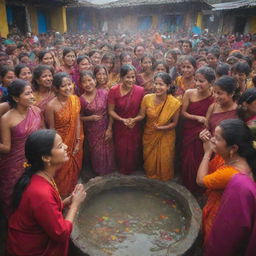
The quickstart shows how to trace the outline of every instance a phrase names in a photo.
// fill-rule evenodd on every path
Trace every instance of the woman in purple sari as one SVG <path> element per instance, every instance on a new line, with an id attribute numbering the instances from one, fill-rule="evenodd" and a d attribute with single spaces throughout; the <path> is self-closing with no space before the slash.
<path id="1" fill-rule="evenodd" d="M 181 155 L 182 159 L 181 164 L 181 171 L 183 184 L 192 192 L 199 192 L 203 190 L 197 185 L 196 181 L 197 171 L 203 156 L 203 144 L 199 137 L 199 133 L 204 129 L 204 125 L 206 120 L 206 114 L 209 107 L 213 102 L 213 99 L 211 91 L 211 85 L 215 78 L 214 70 L 208 67 L 203 67 L 198 70 L 195 75 L 196 89 L 191 89 L 186 91 L 183 97 L 182 108 L 182 114 L 184 118 L 182 140 Z"/>
<path id="2" fill-rule="evenodd" d="M 108 90 L 104 89 L 97 89 L 95 77 L 93 75 L 91 71 L 85 71 L 81 73 L 81 85 L 85 92 L 85 93 L 80 96 L 81 110 L 81 118 L 85 123 L 85 132 L 89 147 L 90 158 L 92 163 L 93 170 L 99 175 L 103 175 L 108 174 L 114 171 L 114 151 L 112 137 L 112 119 L 108 120 L 107 106 Z"/>
<path id="3" fill-rule="evenodd" d="M 18 79 L 12 82 L 8 89 L 9 96 L 9 102 L 12 108 L 1 117 L 1 135 L 0 152 L 2 156 L 0 164 L 0 197 L 4 212 L 7 217 L 11 214 L 12 209 L 11 207 L 12 195 L 14 186 L 24 171 L 24 164 L 25 160 L 24 149 L 24 145 L 27 138 L 32 132 L 38 130 L 42 125 L 40 112 L 42 111 L 34 105 L 33 107 L 34 99 L 31 87 L 27 81 Z"/>
<path id="4" fill-rule="evenodd" d="M 144 95 L 144 90 L 142 87 L 135 85 L 136 76 L 136 72 L 135 68 L 131 65 L 122 65 L 120 72 L 121 84 L 116 85 L 110 89 L 108 98 L 109 110 L 109 114 L 114 120 L 113 129 L 113 133 L 116 159 L 118 167 L 120 173 L 125 174 L 130 174 L 138 169 L 141 155 L 142 157 L 142 127 L 140 122 L 135 123 L 131 122 L 131 118 L 136 117 L 139 111 L 141 102 Z"/>

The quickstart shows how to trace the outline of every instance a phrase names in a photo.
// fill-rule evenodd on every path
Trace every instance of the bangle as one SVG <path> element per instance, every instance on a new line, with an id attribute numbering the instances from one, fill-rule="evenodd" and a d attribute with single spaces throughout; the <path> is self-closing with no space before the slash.
<path id="1" fill-rule="evenodd" d="M 77 137 L 76 141 L 80 141 L 82 139 L 78 138 Z"/>
<path id="2" fill-rule="evenodd" d="M 204 156 L 203 159 L 205 159 L 210 160 L 211 158 L 207 156 Z"/>

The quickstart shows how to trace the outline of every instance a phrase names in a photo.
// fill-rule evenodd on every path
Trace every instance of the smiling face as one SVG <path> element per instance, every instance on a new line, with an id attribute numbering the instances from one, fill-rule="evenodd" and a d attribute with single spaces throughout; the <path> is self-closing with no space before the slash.
<path id="1" fill-rule="evenodd" d="M 51 53 L 47 53 L 43 56 L 42 60 L 42 64 L 52 66 L 54 62 L 53 57 Z"/>
<path id="2" fill-rule="evenodd" d="M 102 60 L 101 64 L 105 65 L 109 73 L 111 71 L 114 66 L 114 61 L 113 63 L 112 59 L 108 58 L 110 59 L 106 59 Z"/>
<path id="3" fill-rule="evenodd" d="M 169 67 L 173 67 L 175 64 L 175 60 L 173 56 L 171 55 L 173 54 L 168 54 L 165 59 L 166 63 Z"/>
<path id="4" fill-rule="evenodd" d="M 124 86 L 128 88 L 132 88 L 136 81 L 136 74 L 134 70 L 130 70 L 123 78 L 122 76 L 122 81 Z"/>
<path id="5" fill-rule="evenodd" d="M 195 79 L 196 87 L 198 91 L 199 92 L 203 92 L 207 91 L 210 87 L 211 84 L 210 84 L 204 76 L 200 73 L 196 73 L 195 75 Z"/>
<path id="6" fill-rule="evenodd" d="M 152 71 L 152 66 L 153 64 L 151 58 L 147 57 L 144 57 L 141 63 L 141 64 L 143 71 L 147 72 L 148 71 Z"/>
<path id="7" fill-rule="evenodd" d="M 164 82 L 162 78 L 158 77 L 156 77 L 154 81 L 154 90 L 156 95 L 159 96 L 167 95 L 168 90 L 170 87 L 170 85 L 168 85 Z"/>
<path id="8" fill-rule="evenodd" d="M 129 64 L 132 65 L 132 59 L 130 55 L 125 56 L 122 60 L 121 65 Z"/>
<path id="9" fill-rule="evenodd" d="M 100 68 L 98 72 L 96 74 L 96 81 L 99 86 L 101 85 L 105 85 L 108 81 L 108 76 L 105 69 L 104 68 Z"/>
<path id="10" fill-rule="evenodd" d="M 79 71 L 88 70 L 89 70 L 93 67 L 92 66 L 88 59 L 84 58 L 78 65 L 78 67 Z"/>
<path id="11" fill-rule="evenodd" d="M 195 71 L 195 69 L 193 65 L 187 60 L 185 60 L 182 64 L 181 66 L 182 76 L 186 78 L 189 78 L 193 76 Z"/>
<path id="12" fill-rule="evenodd" d="M 94 78 L 88 75 L 87 76 L 83 76 L 81 80 L 81 87 L 86 91 L 84 92 L 91 93 L 96 89 L 96 82 Z"/>
<path id="13" fill-rule="evenodd" d="M 73 91 L 73 85 L 71 79 L 67 77 L 64 77 L 62 80 L 62 82 L 60 86 L 57 90 L 57 94 L 62 96 L 67 97 L 71 95 Z"/>
<path id="14" fill-rule="evenodd" d="M 219 86 L 215 85 L 213 89 L 213 93 L 216 103 L 217 103 L 221 106 L 226 104 L 230 102 L 233 102 L 233 94 L 228 94 L 226 91 L 222 90 Z"/>
<path id="15" fill-rule="evenodd" d="M 44 87 L 51 88 L 52 86 L 53 76 L 50 70 L 46 69 L 48 70 L 44 70 L 41 75 L 37 81 L 38 85 Z"/>
<path id="16" fill-rule="evenodd" d="M 95 65 L 96 65 L 100 64 L 101 60 L 101 55 L 97 52 L 96 52 L 91 56 L 91 60 L 94 66 Z"/>
<path id="17" fill-rule="evenodd" d="M 217 66 L 218 60 L 215 55 L 211 54 L 213 53 L 208 53 L 207 56 L 207 61 L 209 66 L 215 68 Z"/>
<path id="18" fill-rule="evenodd" d="M 35 101 L 35 100 L 31 86 L 27 85 L 28 86 L 25 86 L 24 90 L 20 95 L 19 97 L 14 97 L 14 99 L 18 105 L 20 105 L 24 107 L 28 107 L 33 105 Z"/>
<path id="19" fill-rule="evenodd" d="M 32 81 L 32 73 L 30 69 L 28 68 L 30 67 L 25 67 L 21 69 L 19 76 L 19 78 L 30 82 Z"/>
<path id="20" fill-rule="evenodd" d="M 167 72 L 167 70 L 165 66 L 163 65 L 165 64 L 158 64 L 155 69 L 155 73 L 162 72 Z"/>
<path id="21" fill-rule="evenodd" d="M 70 52 L 63 57 L 63 60 L 64 64 L 68 66 L 68 67 L 72 67 L 74 65 L 76 58 L 76 56 L 74 52 L 72 51 Z"/>
<path id="22" fill-rule="evenodd" d="M 16 77 L 13 71 L 8 71 L 4 76 L 2 79 L 2 82 L 4 87 L 8 87 L 12 81 L 14 81 Z"/>

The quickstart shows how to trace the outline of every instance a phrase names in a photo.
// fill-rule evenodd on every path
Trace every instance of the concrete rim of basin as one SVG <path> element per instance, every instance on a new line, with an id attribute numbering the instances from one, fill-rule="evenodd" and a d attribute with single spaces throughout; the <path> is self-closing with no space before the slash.
<path id="1" fill-rule="evenodd" d="M 193 246 L 197 239 L 201 228 L 202 215 L 201 210 L 196 200 L 192 194 L 184 187 L 172 181 L 166 182 L 161 181 L 147 178 L 147 177 L 139 175 L 132 175 L 128 176 L 119 174 L 112 174 L 104 176 L 98 177 L 91 179 L 88 183 L 84 184 L 87 195 L 86 201 L 90 200 L 91 196 L 95 194 L 99 193 L 104 190 L 111 188 L 123 186 L 130 187 L 139 187 L 139 184 L 147 184 L 153 186 L 151 187 L 165 188 L 175 193 L 175 198 L 188 212 L 190 219 L 187 230 L 186 235 L 175 243 L 171 244 L 167 250 L 167 254 L 162 256 L 173 256 L 186 255 L 190 250 Z M 77 215 L 73 225 L 73 230 L 71 236 L 71 238 L 74 244 L 84 255 L 97 256 L 109 256 L 88 242 L 82 241 L 79 238 L 79 228 L 76 223 L 78 214 Z"/>

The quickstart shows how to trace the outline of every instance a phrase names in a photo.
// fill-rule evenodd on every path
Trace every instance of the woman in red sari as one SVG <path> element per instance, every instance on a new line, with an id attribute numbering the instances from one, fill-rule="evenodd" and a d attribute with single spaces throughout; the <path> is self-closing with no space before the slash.
<path id="1" fill-rule="evenodd" d="M 116 85 L 110 89 L 108 98 L 109 110 L 109 115 L 114 119 L 113 130 L 114 144 L 117 164 L 119 169 L 119 172 L 123 174 L 130 174 L 138 169 L 139 162 L 141 154 L 142 146 L 142 128 L 140 122 L 136 123 L 134 126 L 130 119 L 136 117 L 139 111 L 141 102 L 144 95 L 144 90 L 142 87 L 135 85 L 136 76 L 136 72 L 135 68 L 131 65 L 122 65 L 120 72 L 121 84 Z"/>
<path id="2" fill-rule="evenodd" d="M 56 174 L 56 182 L 58 186 L 61 196 L 64 197 L 71 193 L 77 183 L 80 172 L 82 165 L 83 149 L 82 151 L 83 141 L 83 130 L 81 126 L 80 119 L 80 103 L 79 99 L 76 95 L 72 95 L 73 89 L 72 81 L 67 73 L 61 72 L 54 76 L 53 84 L 55 88 L 56 92 L 56 96 L 47 106 L 45 115 L 48 126 L 52 129 L 56 130 L 62 138 L 64 142 L 68 147 L 67 151 L 69 156 L 69 161 L 58 170 Z"/>
<path id="3" fill-rule="evenodd" d="M 69 240 L 72 229 L 72 224 L 81 204 L 84 200 L 86 196 L 83 186 L 81 184 L 77 185 L 71 196 L 62 201 L 55 183 L 54 178 L 57 169 L 68 160 L 67 147 L 63 142 L 60 136 L 53 130 L 40 130 L 31 134 L 28 138 L 25 145 L 25 153 L 27 161 L 25 172 L 20 178 L 15 187 L 14 192 L 13 204 L 15 211 L 9 218 L 8 227 L 7 250 L 7 256 L 15 255 L 18 256 L 28 255 L 39 256 L 43 255 L 48 256 L 67 256 L 68 252 Z M 65 206 L 69 206 L 65 217 L 62 215 L 62 211 Z"/>
<path id="4" fill-rule="evenodd" d="M 24 172 L 23 164 L 25 160 L 24 151 L 24 146 L 26 138 L 34 131 L 38 130 L 42 126 L 42 122 L 40 113 L 40 109 L 33 105 L 34 101 L 34 98 L 31 87 L 27 81 L 18 79 L 12 82 L 8 89 L 9 95 L 9 102 L 11 109 L 1 117 L 1 136 L 0 151 L 1 155 L 0 168 L 0 197 L 4 212 L 7 217 L 9 217 L 11 210 L 11 199 L 14 186 L 17 181 Z"/>
<path id="5" fill-rule="evenodd" d="M 197 172 L 198 168 L 203 156 L 203 144 L 199 137 L 199 133 L 204 129 L 204 125 L 206 121 L 206 114 L 209 107 L 213 102 L 213 99 L 211 91 L 211 86 L 215 78 L 215 74 L 213 69 L 207 67 L 203 67 L 198 70 L 195 75 L 196 89 L 190 89 L 186 91 L 183 97 L 182 106 L 182 114 L 184 118 L 183 123 L 182 143 L 181 148 L 181 154 L 182 158 L 181 165 L 181 171 L 183 184 L 192 192 L 200 192 L 202 189 L 197 185 L 196 180 Z"/>

